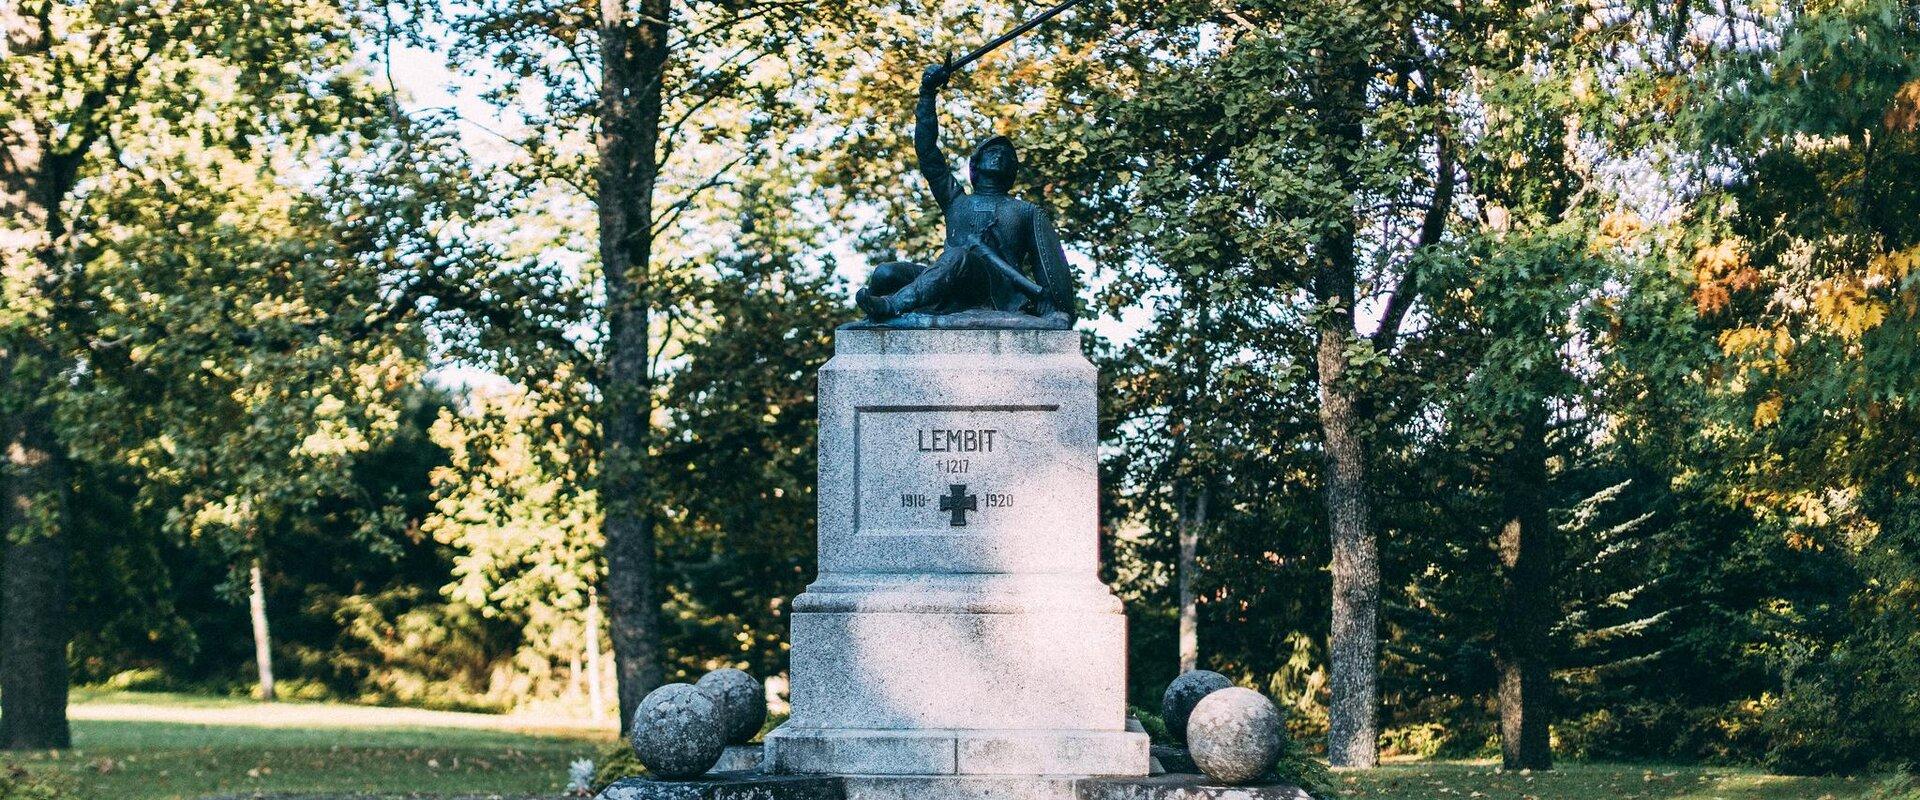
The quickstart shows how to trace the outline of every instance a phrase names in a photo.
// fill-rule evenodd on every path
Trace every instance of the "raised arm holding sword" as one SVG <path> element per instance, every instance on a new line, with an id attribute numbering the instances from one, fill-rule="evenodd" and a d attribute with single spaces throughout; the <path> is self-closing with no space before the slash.
<path id="1" fill-rule="evenodd" d="M 957 179 L 938 145 L 937 95 L 956 70 L 1084 0 L 1067 0 L 962 57 L 926 68 L 921 81 L 914 136 L 917 163 L 945 217 L 946 237 L 942 253 L 931 265 L 894 261 L 877 266 L 855 299 L 869 318 L 853 326 L 896 328 L 1071 328 L 1076 314 L 1073 277 L 1051 221 L 1041 208 L 1009 194 L 1019 169 L 1018 154 L 1009 138 L 995 135 L 978 144 L 968 161 L 970 190 Z"/>

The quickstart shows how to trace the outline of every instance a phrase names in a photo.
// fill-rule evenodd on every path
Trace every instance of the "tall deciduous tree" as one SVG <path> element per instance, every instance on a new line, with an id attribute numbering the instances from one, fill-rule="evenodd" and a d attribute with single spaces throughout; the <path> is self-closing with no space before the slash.
<path id="1" fill-rule="evenodd" d="M 735 4 L 653 0 L 527 5 L 489 2 L 452 14 L 456 54 L 485 54 L 500 69 L 531 82 L 508 81 L 489 95 L 533 125 L 514 139 L 524 151 L 515 169 L 533 180 L 571 185 L 595 206 L 598 223 L 596 259 L 601 305 L 588 356 L 576 372 L 590 387 L 579 399 L 598 423 L 588 448 L 596 452 L 607 570 L 605 599 L 616 660 L 623 726 L 644 695 L 663 680 L 666 667 L 659 608 L 666 595 L 657 566 L 662 505 L 658 476 L 659 400 L 665 384 L 660 367 L 689 323 L 689 291 L 701 264 L 723 247 L 720 195 L 734 182 L 734 168 L 768 156 L 763 139 L 793 114 L 792 76 L 764 66 L 775 61 L 790 65 L 816 57 L 812 46 L 842 9 L 780 2 Z"/>
<path id="2" fill-rule="evenodd" d="M 1579 371 L 1593 371 L 1594 332 L 1595 308 L 1604 302 L 1605 261 L 1590 254 L 1592 226 L 1583 219 L 1563 220 L 1531 216 L 1511 230 L 1478 235 L 1446 269 L 1458 291 L 1435 299 L 1434 324 L 1458 360 L 1451 372 L 1459 381 L 1443 381 L 1448 429 L 1439 453 L 1468 465 L 1474 502 L 1453 504 L 1451 513 L 1480 520 L 1465 527 L 1493 557 L 1475 566 L 1490 570 L 1497 596 L 1487 609 L 1503 764 L 1512 769 L 1548 769 L 1553 763 L 1548 727 L 1555 707 L 1551 669 L 1566 659 L 1555 636 L 1565 602 L 1555 580 L 1567 572 L 1560 521 L 1579 501 L 1579 474 L 1598 460 L 1580 452 L 1603 439 L 1595 421 L 1606 419 L 1606 409 L 1596 404 L 1598 381 L 1582 382 Z M 1537 174 L 1554 172 L 1554 165 L 1544 163 Z"/>
<path id="3" fill-rule="evenodd" d="M 92 223 L 73 202 L 90 180 L 125 168 L 116 158 L 123 145 L 155 132 L 192 131 L 218 143 L 264 134 L 300 138 L 312 122 L 335 119 L 342 107 L 330 77 L 349 56 L 343 32 L 352 26 L 350 14 L 332 2 L 245 4 L 178 2 L 130 15 L 121 4 L 26 0 L 0 12 L 8 54 L 0 68 L 0 201 L 5 220 L 4 316 L 0 316 L 0 353 L 6 368 L 4 426 L 9 464 L 5 503 L 8 538 L 4 648 L 5 747 L 59 747 L 68 744 L 65 716 L 66 572 L 69 556 L 62 529 L 68 492 L 67 452 L 55 413 L 68 376 L 112 343 L 91 335 L 85 305 L 93 300 L 88 264 L 70 251 L 71 237 Z M 218 96 L 176 94 L 179 78 L 209 69 L 232 68 L 235 75 Z"/>
<path id="4" fill-rule="evenodd" d="M 275 165 L 250 153 L 202 153 L 182 164 L 161 148 L 129 150 L 128 158 L 153 167 L 101 182 L 83 204 L 100 220 L 75 250 L 96 265 L 91 282 L 107 298 L 138 297 L 140 302 L 103 302 L 90 309 L 90 326 L 124 348 L 124 357 L 95 358 L 90 373 L 74 383 L 67 415 L 81 422 L 70 438 L 77 452 L 96 462 L 123 464 L 143 472 L 143 495 L 164 509 L 172 532 L 222 554 L 229 567 L 228 594 L 242 599 L 252 633 L 259 697 L 274 699 L 273 650 L 267 600 L 273 565 L 264 559 L 268 538 L 318 512 L 323 498 L 342 498 L 366 513 L 370 534 L 382 499 L 361 497 L 352 470 L 359 455 L 381 444 L 398 425 L 399 399 L 424 369 L 425 340 L 407 311 L 389 309 L 373 274 L 382 267 L 327 218 L 326 200 L 285 184 L 291 162 Z"/>
<path id="5" fill-rule="evenodd" d="M 1241 289 L 1258 315 L 1294 334 L 1256 334 L 1241 340 L 1277 384 L 1308 375 L 1318 394 L 1319 484 L 1331 549 L 1332 607 L 1328 644 L 1330 759 L 1338 766 L 1371 766 L 1377 760 L 1380 581 L 1377 533 L 1372 504 L 1370 441 L 1382 427 L 1381 374 L 1400 347 L 1399 328 L 1427 286 L 1417 280 L 1419 258 L 1446 231 L 1452 175 L 1437 98 L 1450 72 L 1437 66 L 1448 40 L 1421 4 L 1358 7 L 1320 3 L 1174 3 L 1140 12 L 1153 68 L 1103 88 L 1108 101 L 1095 106 L 1077 174 L 1113 176 L 1118 191 L 1093 195 L 1126 204 L 1130 233 L 1143 239 L 1137 264 L 1114 264 L 1120 271 L 1186 270 Z M 1204 299 L 1228 318 L 1254 319 L 1232 303 Z M 1140 42 L 1128 40 L 1109 49 L 1141 49 Z M 1253 331 L 1261 324 L 1233 321 Z"/>
<path id="6" fill-rule="evenodd" d="M 1757 517 L 1756 534 L 1785 543 L 1794 563 L 1840 557 L 1848 599 L 1839 640 L 1816 635 L 1784 665 L 1781 708 L 1768 725 L 1769 762 L 1782 770 L 1824 772 L 1903 760 L 1920 745 L 1920 658 L 1920 594 L 1915 557 L 1920 525 L 1913 498 L 1920 489 L 1920 413 L 1920 185 L 1912 177 L 1920 167 L 1920 12 L 1911 3 L 1851 0 L 1828 4 L 1792 4 L 1777 13 L 1761 15 L 1750 41 L 1718 41 L 1698 156 L 1737 170 L 1738 181 L 1704 184 L 1679 253 L 1693 271 L 1693 299 L 1704 329 L 1716 337 L 1724 379 L 1711 386 L 1720 424 L 1703 436 L 1724 459 L 1718 486 Z M 1805 635 L 1816 630 L 1809 621 L 1794 626 Z"/>
<path id="7" fill-rule="evenodd" d="M 660 592 L 655 568 L 657 523 L 652 468 L 655 395 L 652 336 L 657 289 L 654 285 L 655 187 L 659 174 L 659 142 L 674 12 L 671 0 L 642 0 L 631 10 L 624 0 L 603 0 L 598 19 L 600 65 L 594 197 L 600 225 L 600 263 L 605 282 L 607 335 L 600 421 L 603 436 L 599 495 L 603 498 L 607 585 L 623 727 L 645 693 L 662 682 L 663 670 L 659 615 Z"/>
<path id="8" fill-rule="evenodd" d="M 545 274 L 505 264 L 484 234 L 494 201 L 466 170 L 444 129 L 397 118 L 369 102 L 352 128 L 323 140 L 202 151 L 184 137 L 148 136 L 121 151 L 134 168 L 99 178 L 79 206 L 95 225 L 71 247 L 75 256 L 95 265 L 90 282 L 99 299 L 88 306 L 90 331 L 116 347 L 95 356 L 64 397 L 72 445 L 93 462 L 120 464 L 143 473 L 142 497 L 164 511 L 171 531 L 221 554 L 229 569 L 228 592 L 248 599 L 261 697 L 273 695 L 273 653 L 267 603 L 278 569 L 266 557 L 273 537 L 331 523 L 375 554 L 395 553 L 389 538 L 408 523 L 400 502 L 369 490 L 357 471 L 400 430 L 435 343 L 456 352 L 484 338 L 505 358 L 523 358 L 542 341 L 523 332 L 523 319 L 553 308 L 540 294 Z M 330 166 L 323 176 L 303 172 L 307 158 Z M 208 88 L 229 77 L 215 72 L 197 77 Z"/>
<path id="9" fill-rule="evenodd" d="M 545 673 L 552 664 L 570 664 L 569 683 L 585 685 L 592 714 L 599 718 L 608 708 L 600 689 L 606 674 L 596 587 L 602 578 L 600 508 L 591 489 L 590 464 L 581 464 L 565 449 L 568 442 L 544 435 L 541 429 L 566 412 L 540 406 L 561 403 L 564 398 L 540 397 L 516 388 L 501 390 L 470 389 L 467 407 L 463 412 L 444 411 L 434 430 L 435 439 L 449 449 L 452 463 L 434 473 L 436 510 L 425 530 L 454 550 L 453 580 L 442 591 L 455 601 L 476 609 L 485 617 L 518 620 L 523 636 L 516 662 L 537 662 Z M 551 688 L 528 692 L 535 697 L 550 695 Z"/>

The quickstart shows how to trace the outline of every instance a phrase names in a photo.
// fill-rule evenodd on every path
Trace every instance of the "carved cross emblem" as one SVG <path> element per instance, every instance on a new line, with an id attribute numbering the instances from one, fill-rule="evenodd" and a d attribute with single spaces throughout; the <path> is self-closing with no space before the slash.
<path id="1" fill-rule="evenodd" d="M 939 510 L 951 513 L 950 526 L 963 527 L 967 525 L 965 513 L 978 510 L 977 495 L 967 494 L 965 484 L 951 484 L 949 494 L 939 497 Z"/>

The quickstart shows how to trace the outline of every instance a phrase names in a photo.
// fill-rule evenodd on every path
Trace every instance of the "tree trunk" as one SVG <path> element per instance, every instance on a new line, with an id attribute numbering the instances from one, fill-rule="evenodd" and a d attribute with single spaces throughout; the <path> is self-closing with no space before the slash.
<path id="1" fill-rule="evenodd" d="M 1496 628 L 1495 654 L 1499 670 L 1499 699 L 1502 759 L 1506 769 L 1551 769 L 1552 755 L 1549 734 L 1552 700 L 1549 649 L 1549 635 L 1556 607 L 1551 585 L 1553 537 L 1548 510 L 1548 472 L 1546 460 L 1546 409 L 1536 404 L 1521 426 L 1519 441 L 1499 459 L 1500 485 L 1507 488 L 1502 497 L 1503 521 L 1497 546 L 1502 569 L 1501 612 Z"/>
<path id="2" fill-rule="evenodd" d="M 1370 768 L 1378 764 L 1378 655 L 1379 563 L 1366 476 L 1367 455 L 1361 432 L 1363 422 L 1356 410 L 1356 389 L 1347 377 L 1349 346 L 1355 341 L 1354 310 L 1357 265 L 1355 251 L 1357 181 L 1351 155 L 1361 147 L 1363 102 L 1368 73 L 1364 64 L 1332 64 L 1322 76 L 1321 103 L 1327 112 L 1321 124 L 1330 165 L 1348 200 L 1339 220 L 1316 242 L 1314 288 L 1318 306 L 1316 366 L 1319 386 L 1324 472 L 1323 487 L 1331 540 L 1332 615 L 1329 644 L 1330 691 L 1328 757 L 1332 766 Z"/>
<path id="3" fill-rule="evenodd" d="M 259 696 L 262 701 L 275 701 L 276 695 L 271 650 L 271 637 L 269 628 L 261 558 L 257 556 L 251 560 L 249 572 L 249 610 L 258 681 Z"/>
<path id="4" fill-rule="evenodd" d="M 588 702 L 593 720 L 599 720 L 605 717 L 604 668 L 602 662 L 602 647 L 600 633 L 602 622 L 597 592 L 590 591 L 586 619 L 586 658 Z"/>
<path id="5" fill-rule="evenodd" d="M 1178 565 L 1179 621 L 1178 641 L 1180 672 L 1184 673 L 1198 668 L 1198 622 L 1196 597 L 1193 588 L 1197 558 L 1197 548 L 1201 530 L 1207 523 L 1209 491 L 1203 484 L 1192 507 L 1182 505 L 1179 526 L 1179 561 Z"/>
<path id="6" fill-rule="evenodd" d="M 67 645 L 71 631 L 67 592 L 70 552 L 65 530 L 68 487 L 66 463 L 53 434 L 50 410 L 29 399 L 6 415 L 4 492 L 0 494 L 0 520 L 6 541 L 3 597 L 0 601 L 0 749 L 49 749 L 70 747 L 71 739 L 67 717 L 68 685 Z M 0 359 L 0 367 L 12 367 L 14 358 Z"/>
<path id="7" fill-rule="evenodd" d="M 652 205 L 671 7 L 670 0 L 641 0 L 632 12 L 623 0 L 602 0 L 600 7 L 601 72 L 597 188 L 601 264 L 605 278 L 608 332 L 601 418 L 603 441 L 601 480 L 611 633 L 616 666 L 622 731 L 642 698 L 663 681 L 655 564 L 655 537 L 650 457 L 654 392 L 650 367 Z"/>
<path id="8" fill-rule="evenodd" d="M 0 576 L 0 749 L 69 748 L 67 648 L 70 636 L 68 508 L 71 489 L 64 450 L 55 430 L 51 402 L 64 361 L 57 357 L 51 320 L 28 319 L 19 328 L 0 331 L 0 543 L 4 545 L 4 574 Z M 0 133 L 0 249 L 0 269 L 28 266 L 33 270 L 15 278 L 38 283 L 41 291 L 51 289 L 57 264 L 55 246 L 66 231 L 59 207 L 75 180 L 80 155 L 52 150 L 52 126 L 29 115 L 16 115 Z M 9 55 L 43 51 L 49 44 L 38 21 L 27 18 L 18 4 L 0 6 L 0 32 Z M 31 259 L 25 264 L 12 263 L 18 255 Z"/>
<path id="9" fill-rule="evenodd" d="M 1339 767 L 1372 767 L 1377 765 L 1377 704 L 1379 572 L 1377 545 L 1371 525 L 1371 507 L 1366 491 L 1365 453 L 1357 431 L 1351 389 L 1343 387 L 1348 336 L 1322 328 L 1317 362 L 1321 383 L 1321 420 L 1325 468 L 1324 491 L 1332 544 L 1332 616 L 1329 647 L 1330 677 L 1329 763 Z"/>

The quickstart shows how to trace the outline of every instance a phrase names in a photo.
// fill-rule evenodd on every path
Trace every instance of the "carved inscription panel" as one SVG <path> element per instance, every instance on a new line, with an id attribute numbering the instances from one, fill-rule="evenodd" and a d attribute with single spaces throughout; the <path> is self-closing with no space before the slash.
<path id="1" fill-rule="evenodd" d="M 988 533 L 1048 520 L 1059 492 L 1074 490 L 1086 467 L 1068 462 L 1059 431 L 1059 408 L 1052 405 L 1016 406 L 859 406 L 857 417 L 856 531 L 865 534 L 912 533 Z"/>

